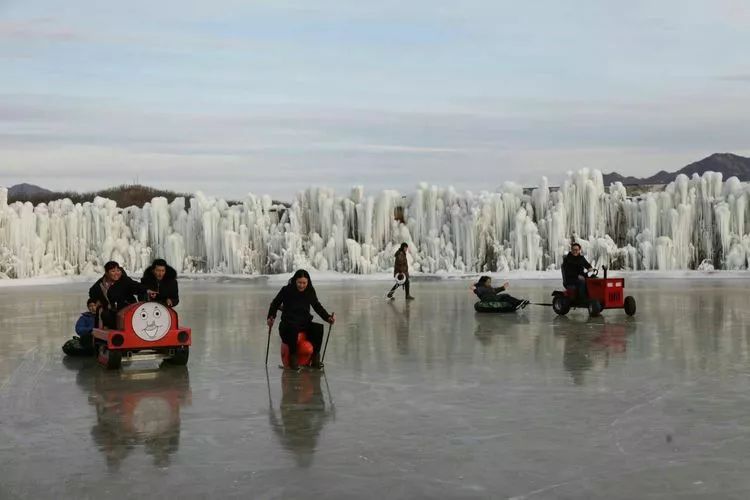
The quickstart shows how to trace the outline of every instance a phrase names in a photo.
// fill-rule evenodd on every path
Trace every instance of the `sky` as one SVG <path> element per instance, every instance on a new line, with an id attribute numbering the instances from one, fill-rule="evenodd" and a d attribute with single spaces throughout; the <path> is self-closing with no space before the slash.
<path id="1" fill-rule="evenodd" d="M 28 181 L 51 189 L 91 190 L 129 182 L 237 199 L 251 192 L 288 200 L 308 186 L 329 186 L 344 196 L 352 186 L 363 185 L 369 193 L 389 188 L 409 193 L 421 182 L 477 192 L 512 181 L 531 186 L 546 175 L 554 185 L 569 171 L 586 167 L 632 175 L 650 175 L 659 170 L 675 170 L 717 151 L 750 155 L 750 2 L 743 0 L 593 0 L 524 2 L 493 0 L 381 0 L 377 3 L 351 0 L 129 0 L 123 3 L 94 0 L 0 0 L 0 187 Z"/>

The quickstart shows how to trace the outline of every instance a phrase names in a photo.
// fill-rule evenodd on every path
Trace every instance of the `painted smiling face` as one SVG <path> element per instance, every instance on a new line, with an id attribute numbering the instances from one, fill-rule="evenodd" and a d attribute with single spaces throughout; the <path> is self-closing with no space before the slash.
<path id="1" fill-rule="evenodd" d="M 132 325 L 134 332 L 142 339 L 148 341 L 155 341 L 164 337 L 171 327 L 171 316 L 167 308 L 160 303 L 150 302 L 143 304 L 137 308 L 133 316 Z"/>

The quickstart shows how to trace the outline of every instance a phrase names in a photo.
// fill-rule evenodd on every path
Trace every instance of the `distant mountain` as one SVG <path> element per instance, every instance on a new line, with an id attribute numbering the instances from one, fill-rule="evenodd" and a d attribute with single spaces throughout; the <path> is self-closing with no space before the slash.
<path id="1" fill-rule="evenodd" d="M 113 200 L 121 207 L 137 206 L 141 207 L 156 197 L 165 197 L 170 203 L 177 197 L 184 197 L 186 201 L 186 206 L 189 207 L 191 194 L 169 191 L 136 184 L 122 185 L 102 190 L 82 193 L 69 191 L 62 192 L 52 191 L 36 186 L 28 184 L 18 184 L 8 189 L 8 202 L 30 202 L 35 205 L 41 203 L 48 203 L 52 201 L 67 198 L 76 203 L 92 202 L 97 196 Z M 292 206 L 288 203 L 274 200 L 272 202 L 277 205 Z M 229 205 L 236 205 L 242 202 L 234 200 L 226 200 Z"/>
<path id="2" fill-rule="evenodd" d="M 155 197 L 165 197 L 170 202 L 179 196 L 185 197 L 189 203 L 190 195 L 152 188 L 140 185 L 123 185 L 99 191 L 82 193 L 74 192 L 60 192 L 52 191 L 36 186 L 28 184 L 18 184 L 8 189 L 8 199 L 10 203 L 17 201 L 30 202 L 34 204 L 45 203 L 55 200 L 67 198 L 76 203 L 91 202 L 98 196 L 115 200 L 120 207 L 137 206 L 142 207 L 146 202 L 150 202 Z"/>
<path id="3" fill-rule="evenodd" d="M 741 181 L 750 181 L 750 158 L 728 153 L 715 153 L 699 161 L 690 164 L 675 172 L 668 172 L 663 170 L 648 178 L 638 178 L 630 176 L 625 177 L 616 172 L 603 175 L 604 182 L 607 186 L 613 182 L 620 182 L 626 185 L 643 185 L 666 184 L 672 181 L 680 174 L 684 174 L 690 177 L 695 173 L 702 174 L 707 171 L 721 172 L 724 180 L 734 176 Z"/>
<path id="4" fill-rule="evenodd" d="M 10 198 L 27 198 L 46 195 L 52 193 L 52 191 L 46 189 L 32 184 L 25 183 L 21 183 L 10 187 L 8 190 L 8 194 Z"/>

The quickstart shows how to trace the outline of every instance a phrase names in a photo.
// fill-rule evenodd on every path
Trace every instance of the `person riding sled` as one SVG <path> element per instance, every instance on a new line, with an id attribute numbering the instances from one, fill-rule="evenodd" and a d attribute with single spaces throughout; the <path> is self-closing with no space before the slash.
<path id="1" fill-rule="evenodd" d="M 97 308 L 97 301 L 93 299 L 89 298 L 87 302 L 87 310 L 81 314 L 76 322 L 74 329 L 78 336 L 68 340 L 62 347 L 63 352 L 67 355 L 73 356 L 78 355 L 89 355 L 94 353 L 93 337 L 92 333 L 94 328 L 98 327 Z"/>
<path id="2" fill-rule="evenodd" d="M 89 290 L 89 297 L 95 300 L 101 313 L 102 324 L 108 328 L 117 328 L 117 313 L 128 305 L 138 302 L 137 297 L 145 294 L 152 295 L 156 293 L 152 290 L 148 289 L 128 276 L 116 261 L 109 261 L 104 265 L 105 273 Z"/>
<path id="3" fill-rule="evenodd" d="M 309 274 L 306 270 L 301 269 L 296 271 L 288 283 L 279 292 L 270 305 L 267 317 L 267 324 L 270 330 L 273 326 L 278 310 L 283 310 L 279 327 L 279 334 L 282 341 L 288 348 L 289 356 L 289 366 L 292 370 L 297 368 L 297 338 L 299 332 L 305 332 L 307 338 L 313 347 L 311 366 L 315 368 L 323 368 L 320 359 L 320 353 L 323 337 L 323 325 L 313 322 L 310 307 L 325 321 L 330 324 L 335 323 L 335 315 L 327 312 L 318 299 Z"/>
<path id="4" fill-rule="evenodd" d="M 147 268 L 141 280 L 141 284 L 149 290 L 153 290 L 156 293 L 151 295 L 146 294 L 141 296 L 141 300 L 150 300 L 158 302 L 168 307 L 175 307 L 179 302 L 179 293 L 176 270 L 167 264 L 164 259 L 155 259 L 151 266 Z"/>
<path id="5" fill-rule="evenodd" d="M 408 249 L 408 244 L 404 242 L 400 245 L 399 250 L 395 253 L 394 272 L 394 278 L 396 278 L 397 282 L 387 294 L 387 298 L 393 300 L 395 292 L 399 286 L 403 286 L 406 294 L 406 300 L 414 300 L 414 297 L 410 295 L 410 287 L 408 261 L 406 253 Z"/>
<path id="6" fill-rule="evenodd" d="M 501 304 L 501 307 L 510 311 L 524 308 L 529 304 L 528 300 L 516 298 L 506 293 L 501 293 L 508 289 L 510 285 L 506 280 L 501 287 L 492 287 L 491 277 L 487 276 L 481 276 L 477 283 L 474 284 L 472 288 L 474 292 L 481 301 L 485 303 L 496 302 Z"/>
<path id="7" fill-rule="evenodd" d="M 564 257 L 562 267 L 563 285 L 566 289 L 571 288 L 576 288 L 579 299 L 587 297 L 586 280 L 586 273 L 592 270 L 592 266 L 581 253 L 581 245 L 578 243 L 572 243 L 570 252 Z"/>

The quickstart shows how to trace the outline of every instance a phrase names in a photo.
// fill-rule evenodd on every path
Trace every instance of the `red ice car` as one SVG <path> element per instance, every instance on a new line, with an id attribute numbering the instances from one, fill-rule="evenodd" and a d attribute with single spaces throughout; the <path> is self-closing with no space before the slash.
<path id="1" fill-rule="evenodd" d="M 598 278 L 598 270 L 594 270 L 591 277 L 586 278 L 587 297 L 580 297 L 573 286 L 563 291 L 554 291 L 552 306 L 554 311 L 559 315 L 566 315 L 571 308 L 587 308 L 591 316 L 599 316 L 604 309 L 623 309 L 627 315 L 632 316 L 636 313 L 636 302 L 633 296 L 624 296 L 624 278 L 607 278 L 607 268 L 603 266 L 604 278 Z"/>
<path id="2" fill-rule="evenodd" d="M 175 365 L 187 365 L 192 334 L 190 328 L 179 325 L 178 316 L 175 310 L 157 302 L 141 302 L 128 306 L 120 311 L 117 318 L 117 329 L 97 328 L 93 330 L 94 341 L 99 363 L 111 369 L 118 369 L 123 362 L 129 362 L 135 359 L 163 359 Z"/>

